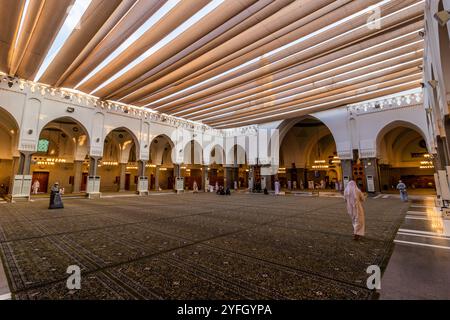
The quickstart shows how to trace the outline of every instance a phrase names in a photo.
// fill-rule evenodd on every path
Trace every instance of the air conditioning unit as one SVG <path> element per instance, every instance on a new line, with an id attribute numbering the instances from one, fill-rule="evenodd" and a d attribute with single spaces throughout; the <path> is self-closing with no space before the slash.
<path id="1" fill-rule="evenodd" d="M 442 211 L 442 215 L 443 219 L 450 220 L 450 208 L 443 208 Z"/>

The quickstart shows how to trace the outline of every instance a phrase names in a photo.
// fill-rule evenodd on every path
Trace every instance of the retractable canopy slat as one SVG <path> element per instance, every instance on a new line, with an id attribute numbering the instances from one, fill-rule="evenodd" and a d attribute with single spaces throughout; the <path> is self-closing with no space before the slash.
<path id="1" fill-rule="evenodd" d="M 105 99 L 147 108 L 197 121 L 219 128 L 227 128 L 273 121 L 372 99 L 412 89 L 420 89 L 422 78 L 423 40 L 419 33 L 423 28 L 424 0 L 101 0 L 0 0 L 0 70 L 10 75 L 41 82 L 52 86 L 76 89 Z M 77 6 L 84 9 L 78 16 L 71 9 Z"/>

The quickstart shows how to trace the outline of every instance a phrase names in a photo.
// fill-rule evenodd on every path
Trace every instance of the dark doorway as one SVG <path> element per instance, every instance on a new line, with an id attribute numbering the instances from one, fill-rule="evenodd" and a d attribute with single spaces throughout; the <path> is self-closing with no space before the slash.
<path id="1" fill-rule="evenodd" d="M 36 180 L 40 181 L 39 182 L 39 188 L 38 193 L 47 193 L 49 177 L 49 172 L 35 172 L 37 171 L 33 172 L 32 183 L 33 185 Z"/>
<path id="2" fill-rule="evenodd" d="M 125 190 L 129 191 L 130 189 L 130 184 L 131 174 L 129 173 L 127 173 L 125 179 Z"/>
<path id="3" fill-rule="evenodd" d="M 82 179 L 80 189 L 81 192 L 85 192 L 86 191 L 86 187 L 87 183 L 88 173 L 83 173 L 82 175 Z"/>

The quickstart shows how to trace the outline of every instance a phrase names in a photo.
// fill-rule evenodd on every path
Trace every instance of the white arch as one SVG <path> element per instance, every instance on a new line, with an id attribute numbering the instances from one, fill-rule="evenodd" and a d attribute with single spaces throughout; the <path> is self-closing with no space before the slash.
<path id="1" fill-rule="evenodd" d="M 183 152 L 183 162 L 181 163 L 188 164 L 192 164 L 196 165 L 199 164 L 203 164 L 203 148 L 201 144 L 196 139 L 192 139 L 184 145 Z M 193 158 L 193 164 L 192 161 L 192 141 L 193 143 L 194 148 L 193 153 L 194 151 Z"/>
<path id="2" fill-rule="evenodd" d="M 394 129 L 399 127 L 403 127 L 408 128 L 415 131 L 420 134 L 421 137 L 423 138 L 427 145 L 427 149 L 430 150 L 430 147 L 428 143 L 427 136 L 420 127 L 413 123 L 407 121 L 401 120 L 393 120 L 385 125 L 379 129 L 376 135 L 376 157 L 380 157 L 381 145 L 383 139 L 387 133 Z"/>
<path id="3" fill-rule="evenodd" d="M 136 158 L 138 158 L 139 142 L 138 138 L 137 137 L 133 132 L 133 131 L 126 127 L 117 127 L 109 131 L 105 136 L 103 143 L 105 143 L 107 137 L 115 131 L 118 130 L 122 130 L 128 133 L 131 137 L 135 147 L 136 154 Z M 129 144 L 125 146 L 122 146 L 123 150 L 120 150 L 121 154 L 118 155 L 118 160 L 123 163 L 128 162 L 128 159 L 133 146 L 133 144 Z"/>
<path id="4" fill-rule="evenodd" d="M 278 127 L 277 127 L 279 131 L 280 147 L 286 135 L 295 125 L 307 119 L 313 119 L 318 121 L 328 128 L 332 136 L 334 141 L 336 141 L 336 136 L 331 127 L 322 119 L 316 115 L 304 115 L 306 116 L 296 117 L 298 118 L 289 119 L 282 121 Z"/>
<path id="5" fill-rule="evenodd" d="M 91 137 L 89 131 L 80 121 L 75 118 L 71 116 L 65 116 L 67 115 L 49 120 L 43 125 L 38 134 L 38 138 L 42 133 L 42 131 L 51 126 L 53 122 L 57 122 L 56 121 L 65 119 L 70 120 L 76 123 L 82 130 L 84 134 L 86 134 L 88 141 L 88 145 L 89 145 L 91 141 Z M 72 133 L 66 132 L 65 133 L 69 135 L 73 135 Z M 59 127 L 57 128 L 61 130 L 61 132 L 65 130 Z M 53 127 L 56 128 L 56 127 L 57 126 Z"/>
<path id="6" fill-rule="evenodd" d="M 175 145 L 171 138 L 165 134 L 160 134 L 152 139 L 149 150 L 150 154 L 150 158 L 152 162 L 152 164 L 157 165 L 162 165 L 165 157 L 165 152 L 164 148 L 160 147 L 160 145 L 156 146 L 155 139 L 159 144 L 159 140 L 163 140 L 169 144 L 171 150 L 170 151 L 170 159 L 171 163 L 175 163 L 173 161 L 173 153 L 175 152 L 174 147 Z"/>

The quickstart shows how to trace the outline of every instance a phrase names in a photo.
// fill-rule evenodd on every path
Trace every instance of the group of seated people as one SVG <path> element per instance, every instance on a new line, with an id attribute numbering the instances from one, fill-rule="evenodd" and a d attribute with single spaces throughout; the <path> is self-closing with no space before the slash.
<path id="1" fill-rule="evenodd" d="M 269 195 L 267 188 L 262 189 L 262 185 L 260 181 L 258 181 L 254 184 L 253 188 L 250 189 L 250 192 L 257 193 L 263 193 L 267 195 L 268 193 Z"/>
<path id="2" fill-rule="evenodd" d="M 216 192 L 217 195 L 231 195 L 231 192 L 229 187 L 226 188 L 226 190 L 223 186 L 219 186 Z"/>

